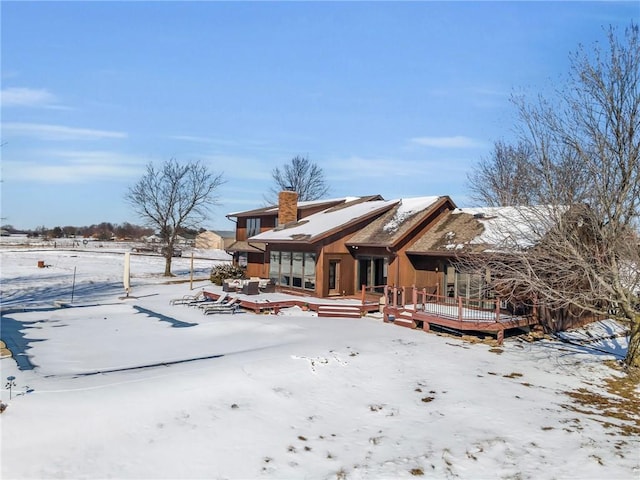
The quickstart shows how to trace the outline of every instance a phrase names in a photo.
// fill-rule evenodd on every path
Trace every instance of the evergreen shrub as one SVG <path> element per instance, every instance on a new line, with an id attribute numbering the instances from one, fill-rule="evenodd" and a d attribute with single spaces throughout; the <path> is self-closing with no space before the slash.
<path id="1" fill-rule="evenodd" d="M 212 268 L 211 274 L 210 278 L 212 283 L 221 287 L 223 282 L 226 279 L 246 279 L 246 272 L 245 268 L 230 264 L 219 264 Z"/>

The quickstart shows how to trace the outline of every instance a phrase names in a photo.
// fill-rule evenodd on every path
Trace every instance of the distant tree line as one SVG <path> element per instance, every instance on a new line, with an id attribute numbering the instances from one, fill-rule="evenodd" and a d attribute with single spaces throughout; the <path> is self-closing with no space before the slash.
<path id="1" fill-rule="evenodd" d="M 50 228 L 43 226 L 38 227 L 32 230 L 18 230 L 9 225 L 2 227 L 5 231 L 11 234 L 25 234 L 29 237 L 38 238 L 93 238 L 98 240 L 107 241 L 115 239 L 130 240 L 138 240 L 153 234 L 155 232 L 151 228 L 132 224 L 127 222 L 120 224 L 116 224 L 109 222 L 103 222 L 98 224 L 94 224 L 87 226 L 57 226 Z"/>

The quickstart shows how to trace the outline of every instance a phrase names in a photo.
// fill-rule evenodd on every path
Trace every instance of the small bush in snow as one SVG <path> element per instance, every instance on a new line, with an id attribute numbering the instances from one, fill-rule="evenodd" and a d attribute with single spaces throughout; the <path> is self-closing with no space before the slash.
<path id="1" fill-rule="evenodd" d="M 242 279 L 246 278 L 245 268 L 230 264 L 219 264 L 212 268 L 210 280 L 216 285 L 221 286 L 224 279 Z"/>

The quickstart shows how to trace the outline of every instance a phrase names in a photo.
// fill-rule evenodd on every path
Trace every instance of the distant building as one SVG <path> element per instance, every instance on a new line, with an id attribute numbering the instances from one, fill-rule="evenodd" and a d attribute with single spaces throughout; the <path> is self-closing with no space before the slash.
<path id="1" fill-rule="evenodd" d="M 195 248 L 200 249 L 217 249 L 224 250 L 235 241 L 235 231 L 205 231 L 197 235 L 195 239 Z"/>
<path id="2" fill-rule="evenodd" d="M 224 249 L 224 241 L 222 237 L 218 234 L 212 231 L 205 231 L 197 235 L 195 241 L 195 248 L 200 249 Z"/>

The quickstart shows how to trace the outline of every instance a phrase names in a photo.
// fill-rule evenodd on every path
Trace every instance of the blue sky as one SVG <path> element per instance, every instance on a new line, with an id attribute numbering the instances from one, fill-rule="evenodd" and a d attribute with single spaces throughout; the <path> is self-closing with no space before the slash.
<path id="1" fill-rule="evenodd" d="M 513 138 L 514 110 L 508 98 L 515 92 L 534 94 L 551 90 L 568 72 L 570 51 L 605 39 L 604 27 L 615 24 L 622 29 L 640 17 L 638 2 L 28 2 L 3 0 L 0 5 L 2 33 L 2 222 L 20 228 L 86 225 L 104 221 L 142 223 L 123 199 L 127 189 L 141 177 L 148 162 L 203 160 L 214 172 L 222 172 L 226 180 L 207 228 L 230 229 L 226 213 L 260 207 L 272 182 L 271 170 L 300 154 L 321 165 L 330 184 L 330 197 L 379 194 L 387 198 L 449 194 L 459 206 L 469 206 L 466 176 L 476 162 L 490 153 L 494 140 Z"/>

